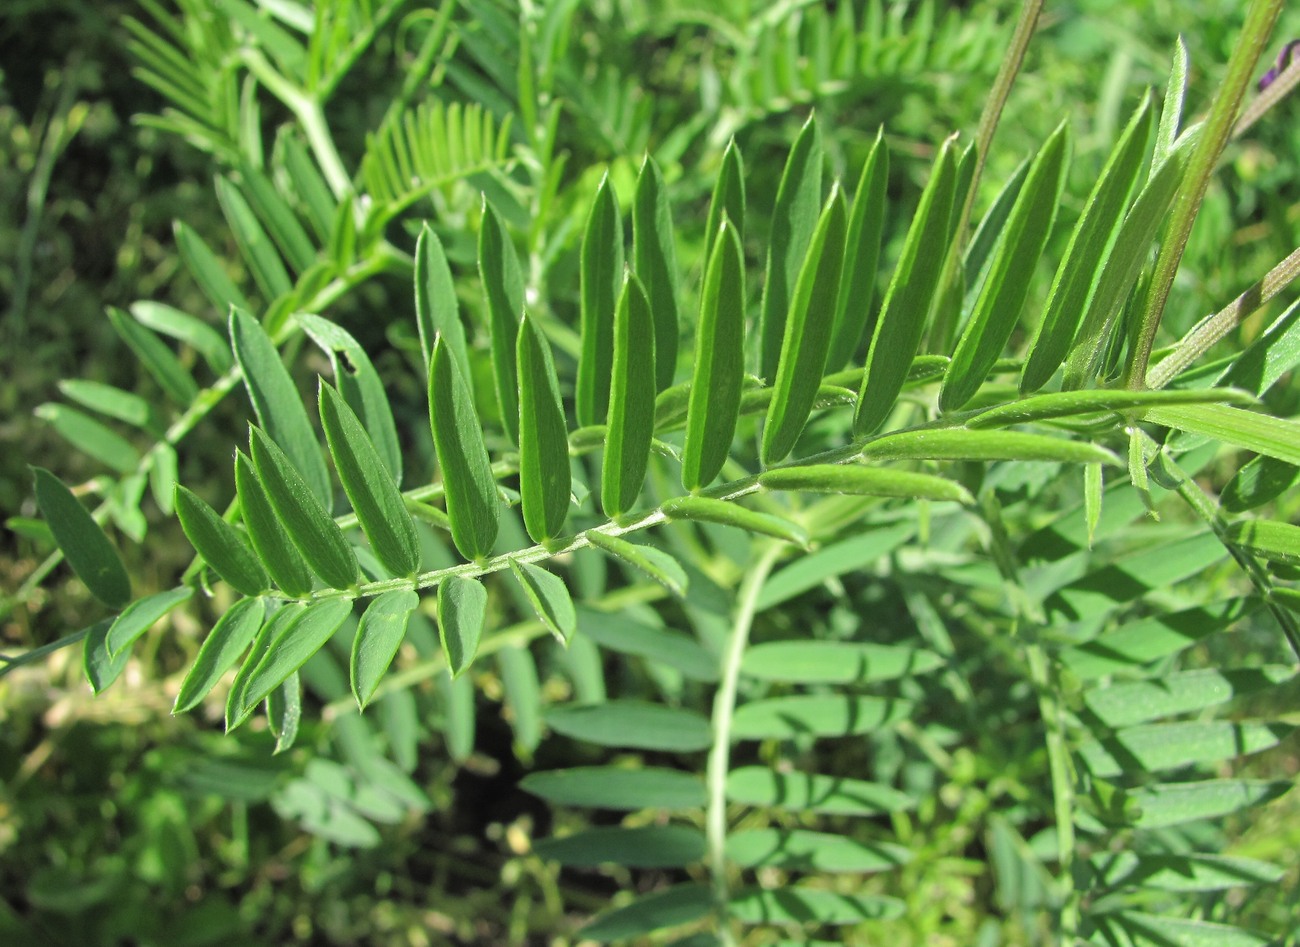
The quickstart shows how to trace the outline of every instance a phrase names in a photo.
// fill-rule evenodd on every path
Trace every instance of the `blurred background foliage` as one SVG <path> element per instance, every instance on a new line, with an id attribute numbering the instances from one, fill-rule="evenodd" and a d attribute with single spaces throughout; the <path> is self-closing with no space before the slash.
<path id="1" fill-rule="evenodd" d="M 549 830 L 547 809 L 515 786 L 524 769 L 498 708 L 502 687 L 485 664 L 473 751 L 450 766 L 438 723 L 402 691 L 383 702 L 371 728 L 349 713 L 309 712 L 298 751 L 272 759 L 266 732 L 221 735 L 219 707 L 172 718 L 171 700 L 203 630 L 178 614 L 174 633 L 135 652 L 119 685 L 96 699 L 81 678 L 80 649 L 67 649 L 0 682 L 0 942 L 18 944 L 565 944 L 573 913 L 598 909 L 613 888 L 593 879 L 576 886 L 529 852 L 529 839 Z M 171 222 L 182 219 L 229 260 L 237 259 L 210 181 L 218 163 L 181 138 L 134 120 L 162 109 L 162 99 L 134 76 L 122 16 L 148 17 L 132 0 L 9 0 L 0 7 L 0 436 L 0 511 L 31 517 L 28 461 L 56 469 L 70 482 L 90 481 L 96 470 L 31 413 L 69 378 L 90 379 L 155 396 L 105 319 L 105 306 L 152 298 L 191 313 L 207 305 L 178 259 Z M 774 195 L 784 153 L 810 106 L 817 108 L 835 171 L 856 168 L 883 123 L 899 164 L 891 190 L 914 196 L 936 144 L 953 129 L 973 130 L 1009 30 L 1010 2 L 890 3 L 897 43 L 877 72 L 807 84 L 763 75 L 773 49 L 747 43 L 728 26 L 754 17 L 751 2 L 597 0 L 577 15 L 560 93 L 567 102 L 559 133 L 575 240 L 586 197 L 606 165 L 627 190 L 644 151 L 653 150 L 673 187 L 685 265 L 698 259 L 704 206 L 728 137 L 743 145 L 751 195 Z M 943 768 L 903 752 L 895 736 L 835 746 L 840 771 L 869 751 L 878 773 L 894 765 L 927 790 L 931 805 L 897 820 L 893 830 L 917 855 L 902 876 L 915 904 L 898 944 L 944 944 L 1040 942 L 1039 921 L 1003 911 L 984 863 L 989 818 L 1043 792 L 1040 748 L 1008 741 L 998 722 L 1034 717 L 1033 694 L 1010 689 L 998 648 L 968 641 L 967 686 L 985 697 L 970 741 L 932 748 Z M 1207 103 L 1240 23 L 1240 0 L 1080 0 L 1050 5 L 994 143 L 982 202 L 1067 114 L 1078 142 L 1067 194 L 1082 195 L 1142 91 L 1163 86 L 1176 36 L 1185 37 L 1192 65 L 1190 115 Z M 1165 321 L 1173 338 L 1206 313 L 1205 301 L 1227 302 L 1294 247 L 1300 213 L 1300 128 L 1293 99 L 1229 154 L 1209 194 Z M 330 124 L 346 160 L 355 160 L 398 86 L 413 38 L 389 29 L 330 105 Z M 1287 878 L 1246 907 L 1262 930 L 1293 922 L 1300 864 L 1300 802 L 1294 793 L 1225 843 L 1230 850 L 1287 866 Z M 44 643 L 81 624 L 90 600 L 69 580 L 3 609 L 0 648 Z M 393 316 L 352 321 L 382 372 L 410 355 L 409 281 L 379 279 L 346 305 Z M 501 117 L 515 109 L 506 87 L 484 69 L 493 39 L 482 22 L 459 10 L 473 54 L 453 58 L 448 82 Z M 17 530 L 0 536 L 0 590 L 16 589 L 44 553 L 39 539 Z M 164 589 L 190 554 L 173 522 L 156 515 L 150 529 L 174 531 L 177 543 L 155 542 L 143 581 Z M 180 480 L 194 487 L 229 462 L 224 435 L 188 443 Z M 782 619 L 835 625 L 852 620 L 845 602 L 812 595 Z M 1300 767 L 1294 740 L 1249 764 L 1294 775 Z M 326 657 L 315 667 L 314 693 L 346 693 Z M 856 589 L 886 613 L 907 614 L 893 593 Z M 1276 44 L 1300 33 L 1300 11 L 1288 11 Z M 1232 648 L 1272 648 L 1271 637 L 1233 636 Z M 234 409 L 211 418 L 216 434 L 236 431 Z M 552 739 L 534 762 L 579 750 Z M 1065 207 L 1055 233 L 1065 236 L 1079 206 Z M 760 5 L 776 20 L 801 4 Z M 767 245 L 764 232 L 746 233 L 749 250 Z M 625 675 L 629 695 L 648 684 Z"/>

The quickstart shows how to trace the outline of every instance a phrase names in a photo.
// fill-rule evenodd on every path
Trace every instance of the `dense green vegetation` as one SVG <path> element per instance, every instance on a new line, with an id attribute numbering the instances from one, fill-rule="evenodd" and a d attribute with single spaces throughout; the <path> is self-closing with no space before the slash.
<path id="1" fill-rule="evenodd" d="M 1257 89 L 1300 21 L 1276 2 L 1115 3 L 760 3 L 335 0 L 11 0 L 0 12 L 0 426 L 0 510 L 0 942 L 20 944 L 1107 944 L 1271 944 L 1300 938 L 1300 813 L 1295 784 L 1300 587 L 1300 310 L 1294 302 L 1300 190 L 1293 68 Z"/>

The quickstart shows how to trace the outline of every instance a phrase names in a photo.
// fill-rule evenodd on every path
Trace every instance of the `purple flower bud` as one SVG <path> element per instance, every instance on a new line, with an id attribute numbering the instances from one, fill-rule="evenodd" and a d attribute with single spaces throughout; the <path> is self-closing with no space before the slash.
<path id="1" fill-rule="evenodd" d="M 1300 49 L 1300 39 L 1296 39 L 1287 43 L 1279 54 L 1275 66 L 1268 71 L 1259 81 L 1258 86 L 1259 91 L 1263 91 L 1275 81 L 1281 73 L 1297 58 L 1296 54 Z"/>

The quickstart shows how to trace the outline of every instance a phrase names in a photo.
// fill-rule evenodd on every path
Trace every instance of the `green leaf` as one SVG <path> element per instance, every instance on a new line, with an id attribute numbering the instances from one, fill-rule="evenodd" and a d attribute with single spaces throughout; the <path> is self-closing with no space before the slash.
<path id="1" fill-rule="evenodd" d="M 1274 938 L 1227 925 L 1203 920 L 1189 920 L 1125 911 L 1118 915 L 1116 922 L 1124 927 L 1131 937 L 1136 934 L 1140 939 L 1132 943 L 1174 947 L 1264 947 L 1278 943 Z"/>
<path id="2" fill-rule="evenodd" d="M 849 872 L 868 873 L 889 870 L 911 861 L 912 853 L 904 846 L 885 843 L 864 843 L 844 836 L 814 831 L 773 829 L 741 830 L 727 837 L 726 850 L 728 859 L 746 868 L 778 868 L 789 871 L 820 872 Z"/>
<path id="3" fill-rule="evenodd" d="M 537 616 L 551 633 L 563 644 L 569 640 L 576 628 L 576 615 L 573 603 L 564 581 L 552 573 L 534 564 L 511 559 L 510 568 L 529 600 Z"/>
<path id="4" fill-rule="evenodd" d="M 31 467 L 37 504 L 67 562 L 94 597 L 111 608 L 119 609 L 131 599 L 130 581 L 116 550 L 102 529 L 71 491 L 51 472 L 39 467 Z"/>
<path id="5" fill-rule="evenodd" d="M 315 574 L 331 588 L 350 589 L 357 585 L 359 568 L 354 551 L 341 530 L 294 467 L 289 457 L 261 429 L 254 427 L 250 429 L 251 460 L 259 481 L 286 534 Z"/>
<path id="6" fill-rule="evenodd" d="M 1287 565 L 1300 565 L 1300 527 L 1286 523 L 1269 520 L 1246 520 L 1230 524 L 1225 531 L 1225 539 L 1251 554 L 1262 557 L 1272 562 Z"/>
<path id="7" fill-rule="evenodd" d="M 223 317 L 233 307 L 250 312 L 254 308 L 248 300 L 237 288 L 225 271 L 221 262 L 198 234 L 185 224 L 178 221 L 174 223 L 176 243 L 182 259 L 201 290 Z"/>
<path id="8" fill-rule="evenodd" d="M 685 596 L 689 580 L 681 565 L 671 555 L 648 545 L 635 544 L 623 539 L 595 531 L 589 531 L 584 534 L 593 546 L 628 563 L 661 584 L 673 594 L 681 597 Z"/>
<path id="9" fill-rule="evenodd" d="M 261 226 L 245 198 L 227 178 L 217 176 L 215 186 L 218 200 L 240 253 L 263 297 L 269 302 L 292 291 L 293 286 L 277 250 Z"/>
<path id="10" fill-rule="evenodd" d="M 684 519 L 735 527 L 751 533 L 765 535 L 801 546 L 807 546 L 809 536 L 803 527 L 780 516 L 754 511 L 744 507 L 735 502 L 696 496 L 675 498 L 663 504 L 660 509 L 670 520 Z"/>
<path id="11" fill-rule="evenodd" d="M 757 610 L 761 612 L 840 575 L 861 570 L 899 546 L 914 535 L 916 528 L 910 521 L 869 530 L 862 534 L 828 544 L 811 554 L 799 557 L 776 573 L 765 582 L 757 603 Z"/>
<path id="12" fill-rule="evenodd" d="M 419 568 L 420 552 L 414 524 L 391 473 L 382 460 L 365 427 L 336 390 L 322 381 L 320 385 L 319 413 L 340 480 L 357 516 L 358 521 L 379 561 L 394 577 L 413 576 Z"/>
<path id="13" fill-rule="evenodd" d="M 238 168 L 251 206 L 266 226 L 269 234 L 292 268 L 300 273 L 309 269 L 317 258 L 317 249 L 285 199 L 281 197 L 269 180 L 258 170 L 245 162 Z"/>
<path id="14" fill-rule="evenodd" d="M 646 808 L 653 808 L 668 811 L 702 808 L 707 800 L 704 783 L 691 773 L 657 767 L 622 768 L 609 767 L 580 767 L 530 773 L 519 784 L 521 788 L 556 805 L 574 806 L 631 811 Z"/>
<path id="15" fill-rule="evenodd" d="M 36 407 L 34 414 L 51 425 L 61 437 L 78 450 L 122 474 L 133 474 L 140 465 L 141 455 L 131 443 L 98 421 L 77 410 L 62 404 L 47 403 Z"/>
<path id="16" fill-rule="evenodd" d="M 173 714 L 184 713 L 197 706 L 217 682 L 234 664 L 240 654 L 250 645 L 263 623 L 266 613 L 266 604 L 262 598 L 242 598 L 227 609 L 206 637 L 180 687 L 172 710 Z"/>
<path id="17" fill-rule="evenodd" d="M 1275 499 L 1291 488 L 1300 478 L 1300 467 L 1266 456 L 1257 456 L 1242 466 L 1220 495 L 1220 505 L 1227 512 L 1240 513 L 1255 509 Z"/>
<path id="18" fill-rule="evenodd" d="M 1106 352 L 1114 323 L 1144 264 L 1148 260 L 1151 243 L 1167 218 L 1167 213 L 1182 180 L 1197 135 L 1186 135 L 1140 192 L 1115 237 L 1066 360 L 1063 388 L 1070 389 L 1086 387 L 1094 378 Z"/>
<path id="19" fill-rule="evenodd" d="M 253 548 L 275 585 L 286 595 L 292 597 L 304 597 L 312 591 L 313 582 L 310 570 L 278 519 L 249 458 L 241 451 L 236 451 L 235 480 L 243 519 Z"/>
<path id="20" fill-rule="evenodd" d="M 604 648 L 623 654 L 641 657 L 676 670 L 683 676 L 692 680 L 712 682 L 718 680 L 718 658 L 688 634 L 639 622 L 620 614 L 612 614 L 577 606 L 578 637 L 589 639 Z"/>
<path id="21" fill-rule="evenodd" d="M 767 739 L 794 739 L 811 736 L 826 737 L 867 733 L 906 718 L 912 709 L 911 702 L 893 699 L 847 695 L 797 695 L 763 699 L 740 705 L 734 714 L 731 735 L 734 740 Z"/>
<path id="22" fill-rule="evenodd" d="M 796 812 L 811 811 L 837 815 L 870 816 L 913 809 L 917 804 L 914 799 L 888 786 L 849 778 L 797 772 L 776 772 L 761 766 L 737 768 L 728 774 L 726 789 L 728 799 L 744 805 L 781 807 Z"/>
<path id="23" fill-rule="evenodd" d="M 607 436 L 602 469 L 602 508 L 607 518 L 616 518 L 634 507 L 642 488 L 648 463 L 654 424 L 655 401 L 656 329 L 651 305 L 644 288 L 635 274 L 628 274 L 624 281 L 614 318 L 613 358 L 610 379 Z"/>
<path id="24" fill-rule="evenodd" d="M 570 505 L 571 479 L 567 433 L 558 381 L 549 345 L 534 319 L 526 313 L 520 325 L 516 346 L 519 383 L 519 462 L 520 490 L 525 527 L 535 542 L 544 543 L 561 534 Z"/>
<path id="25" fill-rule="evenodd" d="M 1145 420 L 1182 431 L 1206 436 L 1238 448 L 1253 451 L 1300 467 L 1300 422 L 1224 405 L 1187 405 L 1146 410 Z"/>
<path id="26" fill-rule="evenodd" d="M 234 677 L 227 698 L 225 713 L 225 724 L 227 733 L 236 729 L 248 719 L 256 708 L 256 700 L 245 706 L 243 699 L 249 680 L 261 660 L 268 652 L 271 643 L 275 640 L 301 616 L 306 609 L 306 605 L 299 603 L 290 603 L 270 612 L 268 619 L 257 633 L 247 656 Z"/>
<path id="27" fill-rule="evenodd" d="M 881 129 L 878 134 L 865 163 L 855 191 L 847 225 L 840 282 L 826 371 L 833 372 L 854 361 L 864 338 L 874 331 L 874 322 L 871 318 L 883 232 L 889 172 L 889 152 Z"/>
<path id="28" fill-rule="evenodd" d="M 1070 142 L 1068 127 L 1063 121 L 1051 135 L 1032 163 L 1028 176 L 999 240 L 978 298 L 958 342 L 940 394 L 940 408 L 945 411 L 956 410 L 972 398 L 1003 351 L 1020 318 L 1040 258 L 1052 228 L 1066 172 Z"/>
<path id="29" fill-rule="evenodd" d="M 846 925 L 868 920 L 887 920 L 902 917 L 906 910 L 905 902 L 897 898 L 878 895 L 849 895 L 823 889 L 788 886 L 774 889 L 745 888 L 733 895 L 727 904 L 730 915 L 745 924 L 795 924 Z"/>
<path id="30" fill-rule="evenodd" d="M 965 422 L 966 427 L 974 429 L 995 427 L 1103 412 L 1120 412 L 1141 408 L 1191 404 L 1218 403 L 1253 404 L 1256 400 L 1248 393 L 1232 389 L 1189 389 L 1185 390 L 1086 390 L 1057 392 L 1034 396 L 1006 403 L 982 412 Z"/>
<path id="31" fill-rule="evenodd" d="M 442 647 L 452 678 L 456 677 L 472 665 L 486 621 L 487 593 L 481 582 L 470 577 L 451 576 L 441 582 L 437 592 L 438 618 Z"/>
<path id="32" fill-rule="evenodd" d="M 713 744 L 712 729 L 706 718 L 692 711 L 633 700 L 616 700 L 598 704 L 554 707 L 546 713 L 546 723 L 552 730 L 573 739 L 604 746 L 672 752 L 692 752 L 705 749 Z"/>
<path id="33" fill-rule="evenodd" d="M 670 205 L 662 175 L 653 157 L 646 155 L 638 176 L 632 211 L 633 239 L 633 270 L 643 286 L 653 316 L 655 364 L 655 391 L 664 390 L 672 384 L 675 371 L 680 331 L 676 281 L 677 277 L 676 244 Z M 616 329 L 615 367 L 618 361 L 617 333 Z"/>
<path id="34" fill-rule="evenodd" d="M 791 147 L 779 184 L 771 219 L 770 238 L 759 324 L 760 348 L 759 374 L 767 380 L 776 377 L 787 317 L 795 293 L 796 282 L 813 238 L 822 204 L 822 172 L 825 159 L 815 116 L 810 116 Z M 833 318 L 834 302 L 824 315 L 828 323 Z M 835 253 L 842 258 L 842 248 Z M 838 266 L 834 278 L 838 282 Z"/>
<path id="35" fill-rule="evenodd" d="M 873 496 L 897 497 L 951 501 L 969 504 L 974 502 L 968 491 L 958 483 L 938 476 L 907 471 L 870 467 L 854 463 L 787 467 L 766 471 L 759 475 L 758 481 L 765 489 Z"/>
<path id="36" fill-rule="evenodd" d="M 982 431 L 947 428 L 907 431 L 881 437 L 865 445 L 861 456 L 865 458 L 994 461 L 1000 460 L 1099 463 L 1122 467 L 1122 461 L 1106 449 L 1093 444 L 1034 434 L 1005 431 Z"/>
<path id="37" fill-rule="evenodd" d="M 301 708 L 302 690 L 299 675 L 295 672 L 266 697 L 266 713 L 269 730 L 276 740 L 272 755 L 280 754 L 292 748 L 297 736 L 301 719 Z"/>
<path id="38" fill-rule="evenodd" d="M 88 629 L 84 638 L 83 651 L 83 671 L 95 695 L 103 693 L 120 675 L 130 656 L 130 649 L 124 649 L 111 656 L 107 647 L 107 637 L 114 620 L 109 618 L 96 623 Z"/>
<path id="39" fill-rule="evenodd" d="M 730 220 L 738 236 L 743 236 L 746 202 L 743 161 L 739 148 L 732 137 L 723 153 L 720 169 L 713 189 L 704 234 L 705 240 L 703 260 L 710 260 L 724 220 Z"/>
<path id="40" fill-rule="evenodd" d="M 391 664 L 406 633 L 411 614 L 419 605 L 419 594 L 410 590 L 395 590 L 378 595 L 367 607 L 360 620 L 352 647 L 350 661 L 350 678 L 352 693 L 362 711 L 368 705 L 385 673 Z"/>
<path id="41" fill-rule="evenodd" d="M 744 332 L 745 310 L 744 259 L 736 227 L 724 216 L 707 266 L 701 298 L 701 308 L 695 348 L 696 356 L 690 391 L 682 466 L 682 482 L 687 489 L 694 491 L 708 484 L 718 475 L 728 455 L 739 415 L 740 398 L 744 379 Z"/>
<path id="42" fill-rule="evenodd" d="M 1255 805 L 1270 801 L 1293 789 L 1291 782 L 1238 779 L 1216 779 L 1207 781 L 1161 785 L 1129 791 L 1138 814 L 1134 824 L 1138 829 L 1153 829 L 1206 819 L 1216 819 Z"/>
<path id="43" fill-rule="evenodd" d="M 804 683 L 844 683 L 888 680 L 926 673 L 943 665 L 943 660 L 932 652 L 910 647 L 850 642 L 820 641 L 779 641 L 753 645 L 746 652 L 741 664 L 741 673 L 762 680 Z"/>
<path id="44" fill-rule="evenodd" d="M 440 335 L 445 339 L 464 377 L 471 377 L 471 371 L 464 328 L 459 313 L 459 306 L 454 283 L 441 241 L 429 225 L 425 222 L 421 227 L 416 247 L 414 284 L 417 325 L 426 372 L 429 368 L 435 341 Z"/>
<path id="45" fill-rule="evenodd" d="M 234 526 L 227 522 L 207 503 L 187 488 L 177 484 L 174 495 L 174 505 L 182 528 L 193 547 L 210 567 L 237 591 L 246 596 L 257 596 L 269 590 L 270 580 L 265 569 Z"/>
<path id="46" fill-rule="evenodd" d="M 1246 350 L 1236 357 L 1215 383 L 1219 387 L 1236 386 L 1261 396 L 1284 375 L 1300 363 L 1300 300 L 1296 300 Z"/>
<path id="47" fill-rule="evenodd" d="M 104 383 L 80 379 L 65 379 L 58 382 L 59 391 L 70 400 L 100 414 L 148 431 L 157 432 L 159 428 L 158 417 L 153 405 L 145 398 Z M 137 465 L 140 457 L 128 443 L 123 441 L 126 455 L 135 455 Z M 36 413 L 41 416 L 42 409 L 38 408 Z M 128 471 L 135 470 L 133 465 Z"/>
<path id="48" fill-rule="evenodd" d="M 890 282 L 872 338 L 854 420 L 854 435 L 862 436 L 876 431 L 889 416 L 910 369 L 912 357 L 916 354 L 938 284 L 948 240 L 948 223 L 953 204 L 956 184 L 956 164 L 953 139 L 944 142 L 907 234 L 901 256 Z"/>
<path id="49" fill-rule="evenodd" d="M 260 426 L 282 449 L 323 508 L 328 512 L 332 503 L 332 488 L 326 464 L 303 402 L 273 342 L 259 323 L 242 310 L 236 309 L 231 313 L 229 326 L 232 346 Z"/>
<path id="50" fill-rule="evenodd" d="M 131 313 L 140 324 L 159 333 L 167 335 L 191 347 L 201 355 L 215 373 L 224 374 L 233 365 L 230 347 L 225 337 L 215 329 L 200 319 L 158 302 L 142 300 L 132 303 L 129 308 Z"/>
<path id="51" fill-rule="evenodd" d="M 602 914 L 577 932 L 578 938 L 605 943 L 628 940 L 665 928 L 685 925 L 699 920 L 709 914 L 714 906 L 712 890 L 704 884 L 688 882 L 636 898 L 631 902 Z"/>
<path id="52" fill-rule="evenodd" d="M 775 380 L 762 440 L 762 458 L 765 465 L 776 463 L 789 454 L 805 425 L 823 378 L 833 329 L 843 261 L 846 226 L 846 213 L 842 191 L 835 185 L 818 220 L 795 284 L 784 323 L 784 335 L 775 369 Z"/>
<path id="53" fill-rule="evenodd" d="M 1282 725 L 1249 722 L 1207 721 L 1150 724 L 1122 729 L 1106 739 L 1086 741 L 1079 749 L 1079 756 L 1094 776 L 1101 778 L 1119 777 L 1137 767 L 1147 772 L 1158 772 L 1198 764 L 1213 763 L 1259 752 L 1276 745 L 1295 728 Z"/>
<path id="54" fill-rule="evenodd" d="M 1158 165 L 1170 152 L 1179 135 L 1189 76 L 1189 57 L 1186 44 L 1180 35 L 1175 42 L 1174 56 L 1162 106 L 1152 165 Z"/>
<path id="55" fill-rule="evenodd" d="M 599 186 L 585 227 L 580 256 L 581 348 L 576 391 L 576 408 L 578 423 L 585 426 L 598 423 L 607 415 L 613 354 L 615 313 L 623 271 L 623 240 L 621 216 L 613 186 L 606 174 Z"/>
<path id="56" fill-rule="evenodd" d="M 476 717 L 475 700 L 475 686 L 472 678 L 465 676 L 453 679 L 445 669 L 438 678 L 443 692 L 443 732 L 450 758 L 459 763 L 467 759 L 474 750 Z"/>
<path id="57" fill-rule="evenodd" d="M 462 556 L 470 561 L 490 555 L 497 533 L 500 504 L 479 421 L 475 413 L 467 384 L 457 368 L 446 343 L 439 339 L 435 344 L 431 365 L 429 399 L 433 440 L 444 485 L 447 513 L 450 520 L 453 541 Z"/>
<path id="58" fill-rule="evenodd" d="M 190 586 L 181 586 L 173 589 L 157 593 L 133 602 L 117 616 L 107 636 L 106 645 L 110 655 L 114 656 L 126 649 L 158 621 L 179 605 L 188 600 L 194 592 Z"/>
<path id="59" fill-rule="evenodd" d="M 1191 854 L 1185 855 L 1137 854 L 1126 850 L 1095 854 L 1091 860 L 1097 887 L 1126 887 L 1179 892 L 1217 891 L 1250 885 L 1277 883 L 1285 873 L 1282 868 L 1263 862 L 1247 858 Z"/>
<path id="60" fill-rule="evenodd" d="M 552 860 L 568 867 L 592 868 L 609 863 L 631 868 L 683 868 L 702 860 L 705 853 L 704 835 L 699 829 L 678 825 L 652 825 L 635 827 L 607 827 L 577 832 L 564 837 L 540 839 L 533 843 L 533 851 L 543 858 Z"/>
<path id="61" fill-rule="evenodd" d="M 1153 116 L 1149 95 L 1143 101 L 1112 150 L 1079 218 L 1053 280 L 1044 314 L 1031 343 L 1020 385 L 1021 393 L 1036 391 L 1048 381 L 1065 358 L 1081 322 L 1123 217 L 1123 211 L 1136 186 L 1152 128 Z"/>
<path id="62" fill-rule="evenodd" d="M 980 221 L 964 252 L 961 270 L 961 291 L 966 294 L 962 304 L 969 306 L 972 301 L 971 293 L 979 289 L 991 255 L 999 239 L 1027 177 L 1033 156 L 1028 156 L 1018 164 L 1004 182 Z"/>
<path id="63" fill-rule="evenodd" d="M 541 734 L 542 697 L 537 666 L 527 648 L 507 645 L 497 650 L 497 660 L 507 714 L 515 739 L 515 751 L 527 761 L 540 742 Z"/>
<path id="64" fill-rule="evenodd" d="M 250 710 L 295 672 L 330 639 L 352 611 L 352 600 L 335 598 L 317 602 L 305 607 L 293 619 L 269 644 L 265 653 L 258 661 L 247 681 L 246 687 L 241 696 L 244 709 Z"/>
<path id="65" fill-rule="evenodd" d="M 518 442 L 517 376 L 514 347 L 519 323 L 524 310 L 524 281 L 516 251 L 497 212 L 485 199 L 478 247 L 480 275 L 485 295 L 489 319 L 493 375 L 502 421 L 511 440 Z M 449 339 L 446 346 L 455 346 Z"/>
<path id="66" fill-rule="evenodd" d="M 394 482 L 400 485 L 402 477 L 402 456 L 392 412 L 382 381 L 362 346 L 347 332 L 333 322 L 308 314 L 296 314 L 295 318 L 316 344 L 329 354 L 335 377 L 335 387 L 363 425 L 379 456 Z"/>
<path id="67" fill-rule="evenodd" d="M 1141 723 L 1165 716 L 1197 712 L 1242 696 L 1266 690 L 1293 678 L 1297 669 L 1275 665 L 1265 665 L 1258 668 L 1196 670 L 1163 675 L 1159 679 L 1117 683 L 1108 686 L 1086 690 L 1083 695 L 1085 705 L 1107 726 L 1114 728 Z"/>

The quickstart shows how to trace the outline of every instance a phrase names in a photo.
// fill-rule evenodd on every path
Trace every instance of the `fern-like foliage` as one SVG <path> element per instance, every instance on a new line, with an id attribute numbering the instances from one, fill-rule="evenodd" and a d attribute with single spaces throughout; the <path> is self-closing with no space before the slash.
<path id="1" fill-rule="evenodd" d="M 144 458 L 67 409 L 49 409 L 56 427 L 95 446 L 130 495 L 151 479 L 159 505 L 174 510 L 200 558 L 178 588 L 132 602 L 112 544 L 58 478 L 40 473 L 37 498 L 69 563 L 117 617 L 85 630 L 86 671 L 97 690 L 110 685 L 134 641 L 201 587 L 228 602 L 181 685 L 178 708 L 194 707 L 234 669 L 224 703 L 228 730 L 263 712 L 281 750 L 295 740 L 303 676 L 318 676 L 332 701 L 345 695 L 339 642 L 351 637 L 346 684 L 358 709 L 389 698 L 410 719 L 394 676 L 437 677 L 447 751 L 458 760 L 472 747 L 474 662 L 493 655 L 519 751 L 527 758 L 548 733 L 590 746 L 591 765 L 532 774 L 524 787 L 557 805 L 630 812 L 622 823 L 539 841 L 536 851 L 579 873 L 606 864 L 668 872 L 672 883 L 616 902 L 579 933 L 605 943 L 688 929 L 698 944 L 883 938 L 913 910 L 909 885 L 933 870 L 897 834 L 953 793 L 908 779 L 908 755 L 925 754 L 958 791 L 983 781 L 988 850 L 1002 907 L 1042 940 L 1059 931 L 1095 944 L 1268 941 L 1232 926 L 1222 891 L 1277 880 L 1268 864 L 1219 855 L 1206 827 L 1291 788 L 1219 770 L 1286 737 L 1277 691 L 1295 672 L 1297 526 L 1248 513 L 1288 488 L 1300 459 L 1300 424 L 1260 408 L 1297 359 L 1295 306 L 1212 378 L 1188 372 L 1168 387 L 1116 387 L 1134 329 L 1124 321 L 1161 223 L 1193 175 L 1200 132 L 1142 102 L 1096 181 L 1049 286 L 1036 284 L 1068 178 L 1070 134 L 1062 124 L 1009 182 L 968 245 L 961 232 L 977 154 L 955 136 L 940 145 L 911 219 L 890 221 L 888 144 L 880 137 L 849 184 L 827 180 L 822 128 L 810 119 L 791 147 L 776 194 L 759 295 L 747 263 L 744 165 L 734 145 L 717 179 L 699 289 L 675 261 L 674 207 L 657 164 L 647 157 L 624 200 L 608 176 L 590 196 L 574 265 L 576 291 L 550 302 L 536 294 L 540 257 L 520 258 L 505 215 L 484 200 L 475 281 L 427 225 L 411 247 L 420 388 L 427 391 L 433 478 L 406 469 L 385 382 L 351 333 L 315 313 L 354 267 L 374 266 L 382 236 L 323 170 L 283 190 L 248 166 L 218 189 L 262 304 L 243 297 L 191 234 L 187 259 L 216 305 L 232 307 L 224 339 L 188 316 L 148 309 L 114 318 L 161 387 L 190 413 L 201 389 L 154 329 L 186 340 L 221 374 L 209 392 L 242 384 L 254 412 L 249 438 L 234 454 L 233 493 L 206 498 L 176 485 L 173 432 Z M 358 179 L 386 220 L 447 181 L 506 162 L 507 129 L 478 108 L 429 104 L 373 135 Z M 842 48 L 852 17 L 815 11 L 755 44 L 789 70 L 807 41 L 855 75 L 877 35 Z M 1273 636 L 1274 662 L 1174 668 L 1179 653 L 1240 626 Z M 961 771 L 962 729 L 993 759 L 1039 767 L 1041 799 L 1002 799 L 995 774 Z M 306 405 L 280 347 L 301 329 L 333 364 Z M 1220 504 L 1195 479 L 1221 448 L 1252 453 Z M 283 807 L 355 840 L 366 832 L 304 790 Z M 648 681 L 657 703 L 607 693 L 602 655 Z M 1046 759 L 998 744 L 1000 726 L 1040 719 Z M 1169 496 L 1188 505 L 1195 521 L 1132 526 Z M 875 281 L 887 225 L 903 236 L 877 305 Z M 144 405 L 115 395 L 116 416 L 149 431 L 160 422 Z M 576 699 L 550 704 L 539 681 L 559 666 Z M 1000 656 L 982 680 L 964 675 L 974 647 Z M 282 140 L 283 171 L 313 165 L 290 134 Z M 1077 482 L 1082 501 L 1059 515 L 1042 502 Z M 417 638 L 418 665 L 391 670 L 407 639 Z M 988 557 L 950 569 L 960 550 L 983 546 Z M 621 752 L 653 754 L 653 766 L 628 767 Z M 803 86 L 791 73 L 765 99 Z M 371 735 L 348 710 L 353 741 Z M 1209 906 L 1190 920 L 1189 893 Z"/>

